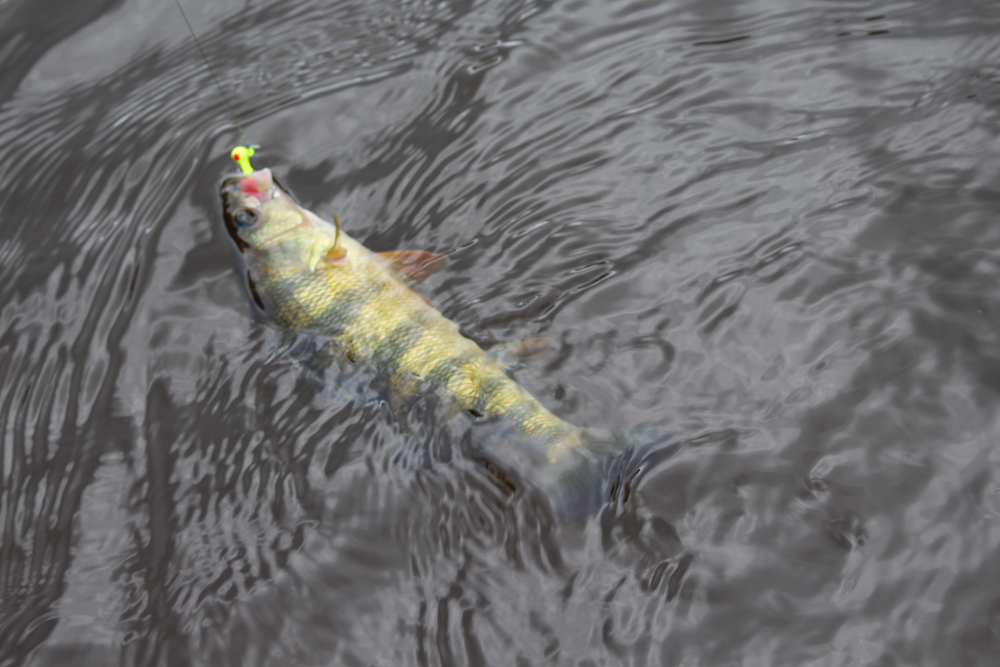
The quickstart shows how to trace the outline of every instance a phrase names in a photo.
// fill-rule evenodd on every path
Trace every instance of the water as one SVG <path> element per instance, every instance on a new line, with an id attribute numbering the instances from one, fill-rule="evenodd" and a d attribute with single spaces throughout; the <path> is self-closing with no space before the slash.
<path id="1" fill-rule="evenodd" d="M 561 343 L 552 360 L 520 369 L 517 378 L 555 412 L 579 425 L 671 428 L 675 447 L 647 461 L 631 485 L 585 526 L 559 525 L 531 492 L 449 450 L 430 446 L 390 416 L 322 393 L 272 350 L 248 314 L 225 242 L 215 188 L 234 169 L 226 154 L 240 139 L 173 3 L 145 0 L 70 3 L 7 0 L 0 13 L 0 665 L 993 665 L 1000 648 L 1000 340 L 1000 188 L 1000 7 L 993 2 L 667 1 L 240 2 L 186 3 L 191 19 L 259 155 L 310 209 L 338 213 L 348 231 L 374 249 L 419 248 L 451 254 L 451 264 L 422 289 L 482 345 L 543 335 Z"/>

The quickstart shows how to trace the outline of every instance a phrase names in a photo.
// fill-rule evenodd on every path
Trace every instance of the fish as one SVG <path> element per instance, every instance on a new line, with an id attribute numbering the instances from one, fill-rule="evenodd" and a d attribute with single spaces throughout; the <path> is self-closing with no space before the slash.
<path id="1" fill-rule="evenodd" d="M 339 218 L 327 222 L 297 203 L 266 168 L 225 179 L 220 188 L 224 222 L 251 297 L 268 320 L 285 332 L 313 337 L 322 342 L 326 363 L 369 368 L 378 381 L 383 400 L 395 411 L 405 411 L 417 403 L 434 405 L 433 414 L 443 422 L 454 422 L 461 414 L 473 425 L 488 425 L 490 437 L 483 439 L 504 452 L 485 451 L 486 460 L 516 457 L 544 489 L 558 517 L 577 521 L 592 515 L 602 504 L 611 460 L 630 446 L 630 431 L 574 426 L 553 413 L 508 375 L 513 362 L 547 347 L 541 338 L 484 350 L 414 288 L 417 283 L 445 266 L 448 257 L 423 251 L 373 252 L 341 230 Z"/>

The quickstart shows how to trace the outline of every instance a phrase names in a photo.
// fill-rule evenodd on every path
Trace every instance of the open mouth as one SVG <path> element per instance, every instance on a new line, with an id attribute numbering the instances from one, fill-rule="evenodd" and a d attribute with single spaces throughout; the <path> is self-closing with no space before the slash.
<path id="1" fill-rule="evenodd" d="M 222 186 L 223 191 L 233 193 L 238 192 L 254 198 L 262 204 L 274 196 L 274 181 L 270 169 L 263 169 L 246 176 L 236 176 L 226 179 Z"/>

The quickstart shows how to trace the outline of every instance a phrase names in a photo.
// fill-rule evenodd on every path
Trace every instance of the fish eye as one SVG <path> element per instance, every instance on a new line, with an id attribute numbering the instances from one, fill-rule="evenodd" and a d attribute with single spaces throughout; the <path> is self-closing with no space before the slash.
<path id="1" fill-rule="evenodd" d="M 254 226 L 259 221 L 260 217 L 259 212 L 255 210 L 246 208 L 243 208 L 236 211 L 236 212 L 233 216 L 233 220 L 236 226 L 242 229 L 247 229 Z"/>

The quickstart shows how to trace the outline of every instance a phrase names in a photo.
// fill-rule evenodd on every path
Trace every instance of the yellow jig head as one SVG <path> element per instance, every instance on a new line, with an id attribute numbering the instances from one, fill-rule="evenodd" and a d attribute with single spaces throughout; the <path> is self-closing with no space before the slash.
<path id="1" fill-rule="evenodd" d="M 254 155 L 254 150 L 255 146 L 243 147 L 245 146 L 238 146 L 232 150 L 231 155 L 232 159 L 238 163 L 243 173 L 250 174 L 254 171 L 249 161 L 249 158 Z"/>

